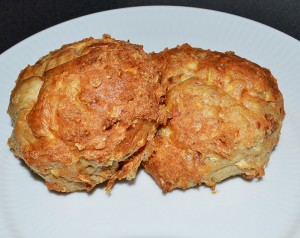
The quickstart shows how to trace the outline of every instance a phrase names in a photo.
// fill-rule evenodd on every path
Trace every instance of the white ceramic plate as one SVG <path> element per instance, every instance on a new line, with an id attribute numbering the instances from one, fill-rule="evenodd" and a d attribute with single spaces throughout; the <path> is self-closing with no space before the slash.
<path id="1" fill-rule="evenodd" d="M 0 166 L 0 237 L 43 237 L 47 238 L 66 237 L 190 237 L 200 237 L 261 238 L 299 237 L 300 214 L 300 132 L 298 124 L 300 116 L 299 96 L 300 88 L 300 42 L 278 31 L 261 24 L 235 16 L 218 12 L 200 9 L 177 7 L 139 7 L 98 13 L 69 21 L 41 32 L 23 41 L 0 55 L 0 147 L 1 151 Z M 271 160 L 266 170 L 266 176 L 260 181 L 246 182 L 239 178 L 231 179 L 217 186 L 217 193 L 212 195 L 211 190 L 203 186 L 185 191 L 177 191 L 164 195 L 152 179 L 142 169 L 133 184 L 122 182 L 115 185 L 111 196 L 107 195 L 102 186 L 90 194 L 82 192 L 64 195 L 49 192 L 43 182 L 32 175 L 13 155 L 6 144 L 12 129 L 9 117 L 6 113 L 10 94 L 19 71 L 29 64 L 33 64 L 38 58 L 63 44 L 75 41 L 90 36 L 101 37 L 103 33 L 108 33 L 117 38 L 144 45 L 145 51 L 159 51 L 166 47 L 172 47 L 187 42 L 194 46 L 222 51 L 230 50 L 259 64 L 270 69 L 277 79 L 285 99 L 286 115 L 279 145 L 271 156 Z"/>

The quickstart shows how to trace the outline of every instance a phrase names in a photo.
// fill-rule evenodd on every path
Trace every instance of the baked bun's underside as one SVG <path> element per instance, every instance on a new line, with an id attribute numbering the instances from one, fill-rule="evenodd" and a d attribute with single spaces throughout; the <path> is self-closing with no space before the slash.
<path id="1" fill-rule="evenodd" d="M 150 155 L 149 159 L 143 162 L 144 168 L 157 182 L 164 192 L 171 191 L 176 188 L 185 189 L 203 183 L 212 187 L 217 183 L 231 176 L 240 175 L 247 179 L 264 176 L 264 166 L 269 162 L 269 155 L 278 141 L 284 113 L 283 99 L 277 85 L 276 79 L 271 75 L 270 71 L 235 55 L 231 52 L 222 53 L 193 48 L 186 44 L 172 49 L 167 49 L 157 54 L 152 55 L 158 64 L 162 75 L 161 84 L 167 91 L 165 103 L 166 111 L 169 116 L 168 123 L 160 128 L 154 140 L 148 144 L 146 149 Z"/>
<path id="2" fill-rule="evenodd" d="M 162 91 L 158 82 L 159 76 L 156 65 L 144 51 L 141 46 L 122 41 L 115 40 L 104 34 L 103 40 L 90 38 L 64 46 L 60 49 L 52 52 L 38 61 L 35 65 L 26 67 L 20 74 L 12 93 L 8 112 L 12 119 L 14 129 L 8 143 L 16 156 L 22 158 L 31 169 L 44 178 L 49 189 L 61 192 L 70 192 L 78 190 L 85 190 L 89 191 L 96 185 L 108 180 L 108 191 L 116 179 L 133 179 L 144 155 L 138 151 L 154 136 L 158 122 L 160 96 Z"/>

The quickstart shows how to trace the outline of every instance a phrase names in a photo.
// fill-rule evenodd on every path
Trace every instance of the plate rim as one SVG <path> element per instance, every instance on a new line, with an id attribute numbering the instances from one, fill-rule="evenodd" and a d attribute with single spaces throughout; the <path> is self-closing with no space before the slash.
<path id="1" fill-rule="evenodd" d="M 296 42 L 293 43 L 298 43 L 300 48 L 300 40 L 297 39 L 291 36 L 286 33 L 266 24 L 249 18 L 231 13 L 219 11 L 219 10 L 210 9 L 198 7 L 185 6 L 175 5 L 148 5 L 146 6 L 139 6 L 123 7 L 114 9 L 110 9 L 102 11 L 91 13 L 73 18 L 56 24 L 54 25 L 41 30 L 29 36 L 13 45 L 0 54 L 0 59 L 3 54 L 7 54 L 7 51 L 9 51 L 13 48 L 29 40 L 37 35 L 41 34 L 45 31 L 52 30 L 50 29 L 58 27 L 61 25 L 66 24 L 70 22 L 79 20 L 82 18 L 90 17 L 101 14 L 108 14 L 112 12 L 137 10 L 144 9 L 164 8 L 181 9 L 196 10 L 202 11 L 213 12 L 217 14 L 221 14 L 229 16 L 229 17 L 240 18 L 240 20 L 251 22 L 260 25 L 269 29 L 275 30 L 277 33 L 282 34 L 287 37 Z"/>

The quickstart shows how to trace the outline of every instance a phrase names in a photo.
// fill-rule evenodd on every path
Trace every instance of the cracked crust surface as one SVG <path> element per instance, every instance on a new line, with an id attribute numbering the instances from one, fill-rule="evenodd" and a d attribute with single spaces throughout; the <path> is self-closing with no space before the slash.
<path id="1" fill-rule="evenodd" d="M 195 48 L 185 44 L 172 49 L 167 49 L 157 54 L 153 54 L 153 58 L 158 62 L 162 76 L 162 85 L 167 90 L 166 99 L 166 108 L 169 119 L 168 123 L 160 128 L 154 140 L 146 147 L 151 156 L 143 164 L 144 168 L 156 181 L 165 193 L 176 188 L 185 189 L 203 183 L 209 186 L 214 187 L 219 182 L 231 176 L 240 175 L 248 179 L 264 176 L 264 167 L 268 163 L 270 154 L 274 147 L 278 142 L 284 114 L 283 98 L 278 88 L 276 80 L 271 74 L 269 70 L 261 67 L 247 60 L 237 56 L 232 52 L 221 53 Z"/>
<path id="2" fill-rule="evenodd" d="M 64 46 L 60 49 L 52 52 L 40 59 L 35 65 L 26 67 L 20 74 L 12 92 L 8 112 L 12 119 L 14 129 L 8 143 L 16 156 L 22 158 L 31 169 L 44 178 L 49 189 L 61 192 L 70 192 L 78 190 L 85 190 L 89 191 L 96 185 L 105 181 L 110 180 L 108 191 L 116 179 L 130 179 L 134 178 L 143 156 L 134 156 L 154 134 L 158 123 L 159 103 L 162 91 L 158 82 L 158 73 L 157 68 L 153 62 L 143 50 L 141 46 L 113 39 L 107 34 L 101 39 L 90 38 Z"/>

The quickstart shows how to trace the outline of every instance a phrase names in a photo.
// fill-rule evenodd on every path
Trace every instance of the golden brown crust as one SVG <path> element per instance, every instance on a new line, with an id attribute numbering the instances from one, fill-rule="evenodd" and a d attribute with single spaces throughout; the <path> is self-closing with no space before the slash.
<path id="1" fill-rule="evenodd" d="M 105 181 L 126 178 L 130 179 L 134 177 L 142 158 L 131 158 L 154 134 L 158 123 L 159 112 L 158 111 L 160 98 L 162 91 L 158 82 L 158 72 L 155 65 L 139 45 L 134 45 L 127 42 L 115 40 L 106 35 L 100 40 L 91 38 L 65 46 L 40 59 L 34 66 L 29 66 L 21 72 L 11 96 L 8 112 L 12 118 L 14 129 L 9 144 L 16 156 L 22 158 L 28 166 L 45 179 L 49 189 L 64 192 L 69 192 L 79 190 L 90 190 L 96 185 Z"/>
<path id="2" fill-rule="evenodd" d="M 231 176 L 241 174 L 248 179 L 264 176 L 264 167 L 269 159 L 269 155 L 278 141 L 284 113 L 283 98 L 278 88 L 276 80 L 269 71 L 245 59 L 239 57 L 230 52 L 222 53 L 193 48 L 186 44 L 151 56 L 159 63 L 162 74 L 162 86 L 168 90 L 166 97 L 166 108 L 171 118 L 166 126 L 162 127 L 154 140 L 147 149 L 153 155 L 143 163 L 146 171 L 151 174 L 164 191 L 170 191 L 176 188 L 187 188 L 203 183 L 213 187 L 218 182 Z"/>

